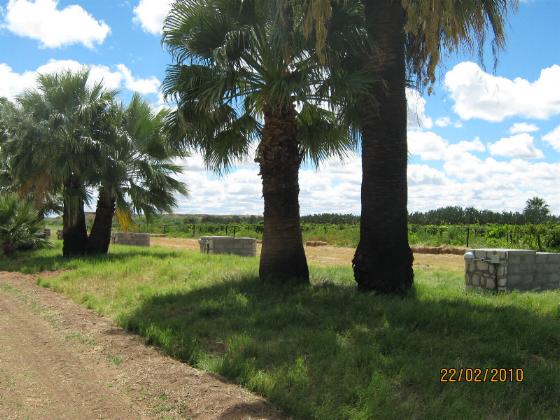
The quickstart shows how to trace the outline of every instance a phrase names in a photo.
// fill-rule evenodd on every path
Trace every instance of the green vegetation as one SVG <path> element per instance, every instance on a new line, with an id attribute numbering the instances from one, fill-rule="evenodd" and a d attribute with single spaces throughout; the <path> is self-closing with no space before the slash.
<path id="1" fill-rule="evenodd" d="M 450 53 L 477 51 L 482 62 L 487 45 L 486 41 L 491 40 L 491 50 L 495 58 L 498 51 L 504 48 L 506 41 L 507 14 L 517 8 L 518 0 L 423 1 L 413 0 L 396 1 L 392 0 L 303 0 L 298 2 L 281 0 L 292 12 L 285 15 L 293 18 L 294 26 L 303 27 L 303 32 L 316 40 L 315 53 L 324 58 L 329 68 L 351 72 L 360 69 L 366 70 L 370 84 L 361 84 L 363 89 L 355 95 L 346 94 L 342 112 L 351 114 L 352 128 L 359 132 L 361 141 L 362 172 L 360 238 L 353 261 L 355 279 L 362 291 L 372 290 L 402 295 L 412 286 L 414 276 L 412 268 L 413 256 L 408 242 L 407 219 L 408 188 L 407 183 L 408 153 L 407 140 L 407 109 L 406 88 L 412 86 L 431 90 L 436 81 L 437 69 L 443 59 Z"/>
<path id="2" fill-rule="evenodd" d="M 474 248 L 542 249 L 546 251 L 560 251 L 560 225 L 555 222 L 537 225 L 517 224 L 476 224 L 470 225 L 456 224 L 410 224 L 408 228 L 410 244 L 417 246 L 444 246 L 467 247 Z M 207 235 L 226 235 L 262 239 L 262 224 L 257 217 L 229 216 L 160 215 L 151 218 L 149 222 L 144 217 L 135 217 L 131 231 L 146 232 L 182 238 L 196 238 Z M 304 241 L 325 241 L 334 246 L 349 247 L 356 247 L 359 239 L 359 223 L 316 223 L 307 221 L 317 218 L 304 216 L 301 226 Z M 60 219 L 55 218 L 46 220 L 52 229 L 61 229 Z M 113 228 L 118 230 L 120 226 L 116 224 Z"/>
<path id="3" fill-rule="evenodd" d="M 6 255 L 10 255 L 19 250 L 27 250 L 49 246 L 50 244 L 44 234 L 43 223 L 33 205 L 30 201 L 21 200 L 14 194 L 0 194 L 0 252 Z"/>
<path id="4" fill-rule="evenodd" d="M 259 166 L 264 204 L 263 245 L 260 257 L 259 277 L 271 281 L 291 281 L 298 278 L 303 284 L 310 280 L 300 227 L 298 174 L 303 158 L 315 163 L 332 156 L 342 156 L 356 145 L 354 133 L 338 110 L 344 97 L 332 92 L 340 88 L 350 97 L 367 86 L 360 83 L 356 72 L 327 67 L 313 51 L 313 43 L 295 24 L 296 17 L 285 14 L 286 10 L 277 0 L 246 1 L 240 0 L 192 0 L 174 3 L 164 23 L 162 42 L 171 54 L 172 64 L 168 66 L 163 86 L 166 97 L 173 99 L 178 108 L 169 117 L 170 140 L 180 149 L 200 151 L 207 166 L 220 173 L 245 158 L 255 159 Z M 251 156 L 254 146 L 257 152 Z"/>
<path id="5" fill-rule="evenodd" d="M 42 250 L 0 259 L 0 269 L 33 272 L 58 269 L 67 270 L 56 276 L 40 280 L 40 284 L 61 292 L 78 302 L 116 320 L 120 325 L 145 337 L 148 343 L 156 345 L 172 355 L 205 370 L 221 374 L 267 397 L 285 412 L 296 418 L 485 418 L 556 418 L 558 414 L 560 379 L 560 314 L 558 307 L 560 292 L 498 294 L 464 291 L 462 269 L 451 272 L 417 269 L 414 292 L 403 298 L 356 293 L 351 267 L 310 267 L 311 285 L 264 285 L 258 280 L 256 259 L 231 256 L 217 256 L 155 248 L 143 249 L 115 246 L 111 255 L 69 260 L 60 257 L 60 249 Z M 524 383 L 439 383 L 440 369 L 448 367 L 487 367 L 524 368 Z"/>
<path id="6" fill-rule="evenodd" d="M 171 163 L 171 158 L 178 156 L 167 149 L 163 127 L 166 111 L 154 114 L 149 104 L 135 95 L 127 107 L 117 103 L 116 92 L 105 88 L 102 83 L 90 83 L 89 71 L 67 72 L 38 75 L 37 89 L 27 91 L 17 97 L 14 104 L 0 99 L 0 189 L 17 192 L 31 198 L 38 210 L 45 214 L 51 211 L 63 214 L 64 247 L 62 253 L 66 256 L 101 253 L 107 253 L 110 241 L 112 220 L 116 209 L 121 213 L 121 220 L 128 220 L 133 211 L 148 216 L 157 211 L 170 211 L 175 203 L 175 193 L 186 193 L 183 185 L 172 177 L 180 172 L 180 167 Z M 96 189 L 98 198 L 96 217 L 88 239 L 84 206 L 90 201 Z"/>

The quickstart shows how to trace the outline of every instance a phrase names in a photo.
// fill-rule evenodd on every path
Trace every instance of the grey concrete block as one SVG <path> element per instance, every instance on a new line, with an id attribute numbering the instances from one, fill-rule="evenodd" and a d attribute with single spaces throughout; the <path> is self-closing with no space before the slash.
<path id="1" fill-rule="evenodd" d="M 150 246 L 150 235 L 146 233 L 137 233 L 121 232 L 117 232 L 112 235 L 113 239 L 113 243 L 123 245 L 133 246 L 148 247 Z"/>
<path id="2" fill-rule="evenodd" d="M 209 236 L 207 237 L 201 237 L 199 241 L 201 252 L 205 252 L 215 254 L 231 254 L 243 256 L 256 256 L 256 240 L 252 238 L 238 238 L 218 236 Z"/>

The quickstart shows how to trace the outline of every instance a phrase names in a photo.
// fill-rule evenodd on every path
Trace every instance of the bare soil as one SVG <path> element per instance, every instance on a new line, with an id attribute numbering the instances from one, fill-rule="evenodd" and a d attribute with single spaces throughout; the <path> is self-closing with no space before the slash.
<path id="1" fill-rule="evenodd" d="M 0 273 L 0 419 L 123 419 L 182 418 L 205 419 L 278 419 L 282 416 L 263 399 L 214 375 L 204 373 L 164 355 L 155 349 L 145 345 L 140 338 L 117 327 L 111 322 L 49 290 L 36 286 L 36 277 L 10 273 Z"/>
<path id="2" fill-rule="evenodd" d="M 458 255 L 450 253 L 433 253 L 432 248 L 414 248 L 415 267 L 431 270 L 462 271 L 464 268 L 463 251 Z M 355 250 L 354 248 L 348 248 L 329 246 L 322 246 L 318 247 L 310 246 L 306 246 L 305 250 L 308 261 L 312 264 L 321 265 L 351 265 L 352 260 Z M 193 239 L 188 239 L 160 237 L 151 239 L 152 246 L 158 246 L 177 249 L 182 249 L 199 250 L 199 245 L 197 240 Z M 257 254 L 260 253 L 261 245 L 257 244 Z M 449 248 L 436 248 L 444 251 Z"/>

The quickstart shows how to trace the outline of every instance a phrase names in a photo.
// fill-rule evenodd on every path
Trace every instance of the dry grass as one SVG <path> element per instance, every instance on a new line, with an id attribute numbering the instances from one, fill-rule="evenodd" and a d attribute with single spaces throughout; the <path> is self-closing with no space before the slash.
<path id="1" fill-rule="evenodd" d="M 347 265 L 351 265 L 355 249 L 350 248 L 327 246 L 319 247 L 305 247 L 306 255 L 310 264 L 330 266 Z M 423 254 L 417 253 L 415 256 L 415 267 L 427 270 L 463 271 L 464 267 L 463 255 L 441 254 Z M 159 237 L 151 238 L 151 245 L 175 249 L 199 250 L 198 240 L 190 239 Z M 261 246 L 260 243 L 257 247 L 257 253 L 260 254 Z"/>

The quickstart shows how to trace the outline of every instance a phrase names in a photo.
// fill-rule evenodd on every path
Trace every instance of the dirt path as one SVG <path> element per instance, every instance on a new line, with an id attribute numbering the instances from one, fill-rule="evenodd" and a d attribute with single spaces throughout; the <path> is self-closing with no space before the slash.
<path id="1" fill-rule="evenodd" d="M 355 248 L 349 248 L 329 246 L 323 246 L 319 247 L 304 247 L 308 261 L 312 264 L 323 265 L 350 265 L 355 251 Z M 435 269 L 455 271 L 460 271 L 464 270 L 464 261 L 462 255 L 442 254 L 425 254 L 417 253 L 414 255 L 415 261 L 415 266 L 424 269 Z M 197 240 L 193 239 L 170 238 L 164 237 L 152 237 L 150 243 L 154 246 L 158 246 L 177 249 L 182 249 L 199 250 L 199 246 Z M 260 245 L 257 246 L 257 254 L 260 254 Z"/>
<path id="2" fill-rule="evenodd" d="M 109 321 L 49 290 L 36 286 L 34 277 L 0 272 L 0 419 L 141 419 L 164 418 L 231 419 L 252 419 L 256 418 L 279 419 L 280 415 L 262 399 L 218 377 L 201 372 L 162 354 L 155 349 L 145 346 L 139 338 L 116 327 Z"/>

